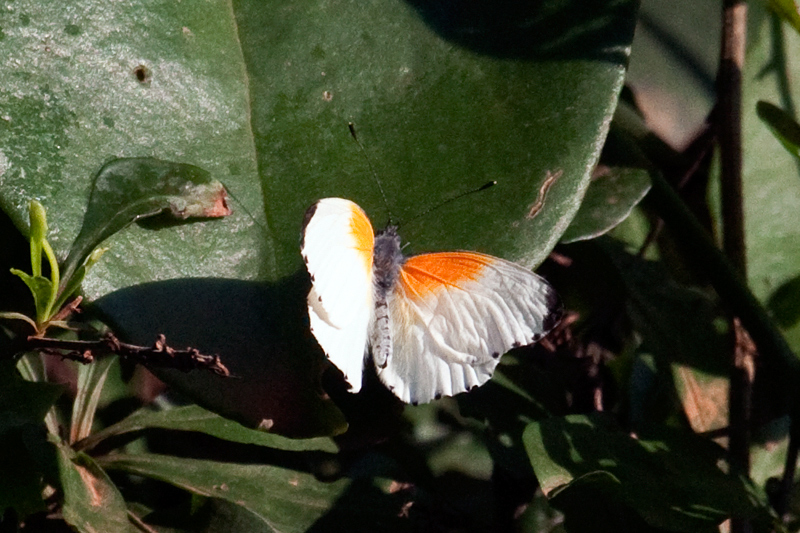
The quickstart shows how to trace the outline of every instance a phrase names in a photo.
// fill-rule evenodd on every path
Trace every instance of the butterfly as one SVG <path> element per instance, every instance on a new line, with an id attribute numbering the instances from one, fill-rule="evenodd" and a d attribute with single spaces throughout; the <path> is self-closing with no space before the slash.
<path id="1" fill-rule="evenodd" d="M 490 379 L 501 355 L 512 348 L 537 342 L 560 321 L 562 307 L 555 290 L 543 279 L 529 270 L 509 261 L 481 253 L 462 251 L 403 256 L 396 226 L 390 226 L 376 235 L 366 214 L 355 202 L 340 198 L 324 198 L 312 205 L 305 213 L 301 250 L 312 284 L 307 300 L 311 331 L 330 361 L 342 371 L 353 393 L 360 391 L 363 371 L 370 353 L 378 376 L 385 386 L 406 403 L 422 403 L 474 389 Z"/>

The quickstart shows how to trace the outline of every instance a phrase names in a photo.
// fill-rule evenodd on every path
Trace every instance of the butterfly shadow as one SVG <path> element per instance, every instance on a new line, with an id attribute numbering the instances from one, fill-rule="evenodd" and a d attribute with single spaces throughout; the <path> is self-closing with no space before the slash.
<path id="1" fill-rule="evenodd" d="M 165 334 L 168 345 L 174 348 L 194 347 L 205 354 L 216 354 L 232 374 L 229 378 L 199 370 L 184 372 L 174 369 L 151 369 L 157 376 L 179 392 L 200 405 L 251 427 L 258 427 L 296 438 L 336 434 L 345 430 L 346 423 L 341 412 L 321 388 L 320 377 L 327 364 L 308 328 L 306 297 L 310 285 L 306 272 L 299 272 L 276 282 L 264 283 L 216 278 L 180 279 L 147 283 L 118 290 L 97 300 L 92 307 L 123 341 L 150 346 L 159 334 Z"/>

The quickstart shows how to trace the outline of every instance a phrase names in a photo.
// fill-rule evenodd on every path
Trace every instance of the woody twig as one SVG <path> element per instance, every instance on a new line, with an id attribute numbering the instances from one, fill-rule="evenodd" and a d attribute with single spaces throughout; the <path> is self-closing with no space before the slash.
<path id="1" fill-rule="evenodd" d="M 27 340 L 27 349 L 36 350 L 46 354 L 56 356 L 86 364 L 93 362 L 99 356 L 115 354 L 123 359 L 152 367 L 174 368 L 186 372 L 196 369 L 208 370 L 220 376 L 227 377 L 231 374 L 217 355 L 207 355 L 194 348 L 176 349 L 167 345 L 165 335 L 159 334 L 153 346 L 139 346 L 122 342 L 112 334 L 107 334 L 104 338 L 94 341 L 64 340 L 31 336 Z"/>

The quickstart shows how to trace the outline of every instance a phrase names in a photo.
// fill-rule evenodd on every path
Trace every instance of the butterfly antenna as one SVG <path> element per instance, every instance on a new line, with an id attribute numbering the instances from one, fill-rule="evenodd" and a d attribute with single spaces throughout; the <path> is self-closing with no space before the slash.
<path id="1" fill-rule="evenodd" d="M 368 167 L 376 182 L 389 215 L 390 225 L 392 220 L 391 212 L 387 198 L 381 182 L 377 174 L 365 149 L 358 139 L 354 123 L 352 122 L 348 122 L 348 126 L 351 136 L 358 146 L 367 163 Z"/>
<path id="2" fill-rule="evenodd" d="M 260 227 L 265 234 L 269 233 L 266 227 L 262 223 L 257 220 L 253 214 L 249 211 L 245 205 L 232 191 L 230 187 L 223 183 L 228 196 L 240 206 L 242 210 L 256 225 Z"/>
<path id="3" fill-rule="evenodd" d="M 426 209 L 412 218 L 411 220 L 407 221 L 409 223 L 423 217 L 445 205 L 469 195 L 483 191 L 496 185 L 498 181 L 492 180 L 472 190 L 466 191 L 445 200 Z"/>

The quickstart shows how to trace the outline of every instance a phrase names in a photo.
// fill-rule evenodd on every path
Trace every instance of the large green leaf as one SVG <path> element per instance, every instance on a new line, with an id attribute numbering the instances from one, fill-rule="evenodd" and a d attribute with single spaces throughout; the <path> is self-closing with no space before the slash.
<path id="1" fill-rule="evenodd" d="M 164 2 L 109 4 L 87 0 L 65 4 L 25 0 L 4 6 L 0 55 L 6 59 L 0 67 L 0 175 L 3 183 L 0 205 L 20 229 L 26 227 L 28 199 L 38 197 L 47 209 L 53 247 L 64 256 L 81 227 L 91 192 L 93 176 L 112 157 L 151 157 L 194 164 L 226 184 L 245 206 L 222 224 L 218 221 L 181 226 L 155 232 L 135 226 L 115 236 L 110 249 L 83 285 L 86 295 L 93 298 L 112 289 L 154 279 L 207 275 L 251 278 L 268 269 L 268 241 L 246 210 L 260 217 L 263 212 L 250 131 L 245 72 L 229 4 L 221 1 L 201 4 Z"/>
<path id="2" fill-rule="evenodd" d="M 319 196 L 348 196 L 360 202 L 382 225 L 387 215 L 367 165 L 347 133 L 347 121 L 355 122 L 396 217 L 403 222 L 435 203 L 495 178 L 499 185 L 480 197 L 456 202 L 438 210 L 436 224 L 421 222 L 408 226 L 406 236 L 417 249 L 456 247 L 482 249 L 536 265 L 546 255 L 577 209 L 616 102 L 632 32 L 636 4 L 628 0 L 612 0 L 587 7 L 581 2 L 533 4 L 520 7 L 486 2 L 470 9 L 441 7 L 437 2 L 386 0 L 332 3 L 239 2 L 203 4 L 129 4 L 111 7 L 86 0 L 68 7 L 24 1 L 15 3 L 0 48 L 7 58 L 0 95 L 6 118 L 0 125 L 4 189 L 0 204 L 22 228 L 21 201 L 29 196 L 39 196 L 50 210 L 57 248 L 63 250 L 76 231 L 89 193 L 91 175 L 107 156 L 151 155 L 194 163 L 222 180 L 253 214 L 267 213 L 269 232 L 264 235 L 243 212 L 223 224 L 177 228 L 156 236 L 136 228 L 120 238 L 86 289 L 90 296 L 146 279 L 208 274 L 245 278 L 286 275 L 298 268 L 297 237 L 304 209 Z M 548 172 L 563 171 L 537 217 L 528 216 Z"/>
<path id="3" fill-rule="evenodd" d="M 604 137 L 623 75 L 635 4 L 611 0 L 588 5 L 580 2 L 511 4 L 484 2 L 457 8 L 435 1 L 374 0 L 367 2 L 235 2 L 235 9 L 246 65 L 251 75 L 252 121 L 270 225 L 276 237 L 278 271 L 289 272 L 300 266 L 296 251 L 297 224 L 311 199 L 339 195 L 359 202 L 379 227 L 388 220 L 387 207 L 401 224 L 435 204 L 494 179 L 499 184 L 478 196 L 447 204 L 432 215 L 402 228 L 414 251 L 454 248 L 473 248 L 501 255 L 535 266 L 546 256 L 576 211 Z M 385 206 L 368 166 L 347 133 L 346 122 L 353 121 L 388 198 Z M 547 176 L 564 172 L 547 192 L 544 207 L 536 216 L 533 210 Z"/>
<path id="4" fill-rule="evenodd" d="M 80 449 L 90 448 L 107 438 L 152 428 L 200 432 L 222 439 L 245 444 L 253 444 L 291 451 L 314 450 L 336 452 L 338 448 L 330 438 L 323 438 L 296 440 L 246 428 L 236 422 L 224 418 L 198 406 L 187 406 L 158 411 L 147 408 L 140 409 L 119 422 L 93 435 L 79 444 Z"/>
<path id="5" fill-rule="evenodd" d="M 154 454 L 126 455 L 106 456 L 99 461 L 106 469 L 123 471 L 164 481 L 199 495 L 223 499 L 243 507 L 253 513 L 274 532 L 304 532 L 330 508 L 347 486 L 347 480 L 326 483 L 318 481 L 310 474 L 272 466 L 228 463 L 188 459 Z"/>
<path id="6" fill-rule="evenodd" d="M 9 59 L 0 69 L 0 103 L 10 120 L 0 121 L 1 207 L 23 228 L 19 205 L 34 195 L 47 206 L 56 249 L 64 251 L 75 235 L 90 193 L 90 177 L 108 156 L 149 156 L 192 163 L 223 182 L 243 207 L 227 219 L 152 232 L 135 226 L 115 236 L 110 249 L 83 285 L 88 298 L 146 281 L 205 276 L 271 281 L 267 288 L 204 280 L 133 289 L 109 297 L 99 306 L 127 339 L 145 345 L 164 332 L 169 342 L 219 354 L 237 377 L 227 381 L 197 373 L 160 372 L 160 376 L 203 405 L 255 426 L 264 421 L 278 432 L 306 436 L 342 431 L 342 418 L 316 390 L 318 354 L 304 326 L 302 269 L 298 241 L 304 210 L 322 196 L 348 196 L 362 205 L 380 228 L 389 216 L 369 167 L 371 163 L 385 190 L 389 207 L 414 251 L 455 248 L 482 250 L 535 266 L 549 253 L 577 211 L 611 119 L 622 83 L 635 19 L 636 1 L 509 3 L 480 2 L 456 8 L 433 0 L 271 2 L 255 1 L 107 5 L 81 0 L 67 7 L 24 0 L 16 3 L 0 49 Z M 423 210 L 493 179 L 496 187 L 442 206 L 434 214 L 412 222 Z M 370 164 L 347 133 L 349 121 L 354 122 Z M 546 178 L 560 176 L 547 188 Z"/>
<path id="7" fill-rule="evenodd" d="M 715 444 L 696 435 L 672 430 L 650 439 L 636 438 L 619 429 L 604 415 L 572 415 L 562 418 L 554 418 L 530 424 L 524 435 L 525 446 L 542 489 L 556 507 L 575 485 L 582 491 L 592 487 L 596 494 L 634 511 L 650 525 L 672 531 L 716 531 L 717 524 L 733 514 L 744 517 L 758 518 L 759 530 L 770 523 L 768 506 L 764 495 L 759 493 L 752 484 L 724 473 L 718 466 L 724 451 Z M 602 523 L 607 517 L 594 515 L 595 520 Z M 613 510 L 608 508 L 609 518 L 613 518 Z"/>
<path id="8" fill-rule="evenodd" d="M 200 496 L 222 500 L 229 505 L 212 504 L 211 517 L 195 516 L 192 520 L 207 523 L 195 525 L 183 524 L 193 531 L 249 531 L 281 533 L 299 532 L 358 531 L 417 531 L 420 523 L 414 517 L 419 490 L 409 488 L 396 481 L 381 477 L 359 477 L 328 482 L 316 480 L 311 474 L 267 465 L 228 463 L 204 460 L 195 460 L 155 454 L 105 456 L 99 460 L 104 467 L 161 480 Z M 221 521 L 226 515 L 233 519 L 227 528 Z"/>
<path id="9" fill-rule="evenodd" d="M 775 58 L 796 58 L 800 53 L 800 35 L 773 15 L 768 14 L 761 2 L 755 2 L 750 10 L 751 23 L 748 38 L 751 43 L 746 60 L 743 78 L 743 124 L 745 223 L 749 284 L 755 295 L 765 302 L 796 353 L 800 352 L 800 271 L 800 256 L 796 244 L 800 238 L 800 228 L 796 221 L 796 214 L 800 209 L 800 168 L 797 161 L 774 136 L 770 128 L 758 117 L 757 102 L 763 100 L 776 104 L 796 120 L 797 107 L 800 100 L 800 89 L 789 82 L 800 75 L 800 64 L 791 60 L 780 61 Z"/>

